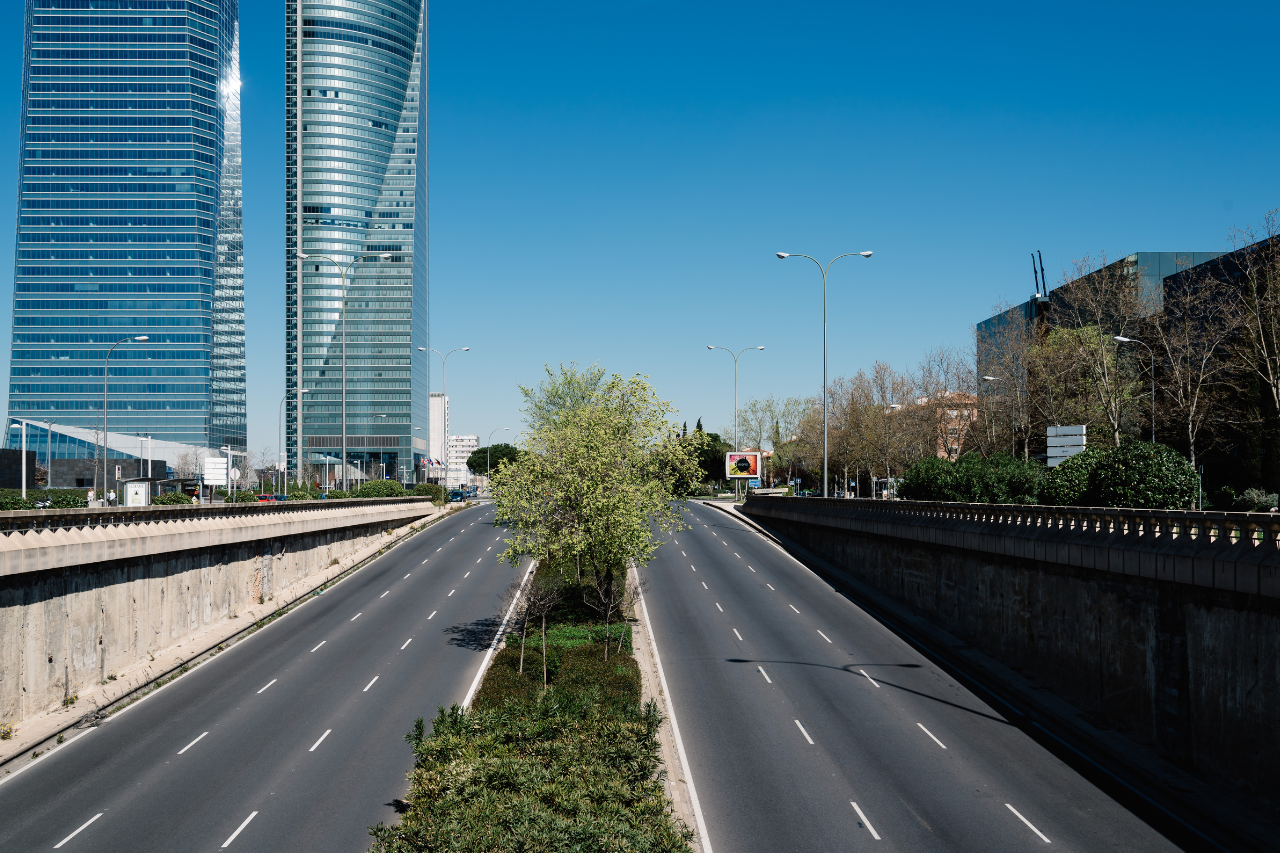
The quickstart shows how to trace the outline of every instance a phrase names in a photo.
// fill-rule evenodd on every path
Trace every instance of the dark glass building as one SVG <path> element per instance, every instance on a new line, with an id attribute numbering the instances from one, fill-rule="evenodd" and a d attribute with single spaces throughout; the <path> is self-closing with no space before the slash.
<path id="1" fill-rule="evenodd" d="M 238 0 L 28 0 L 26 7 L 9 418 L 94 432 L 100 430 L 106 381 L 109 432 L 201 447 L 244 449 L 246 438 L 238 32 Z M 54 456 L 92 455 L 95 441 L 55 441 Z M 41 459 L 47 454 L 47 428 L 30 435 Z M 17 433 L 9 430 L 9 446 L 17 446 Z"/>
<path id="2" fill-rule="evenodd" d="M 338 476 L 345 417 L 348 476 L 416 480 L 426 454 L 428 433 L 427 358 L 415 348 L 427 346 L 427 224 L 426 3 L 419 0 L 286 0 L 286 390 L 288 467 L 314 480 Z M 345 331 L 346 405 L 342 411 L 343 327 Z"/>

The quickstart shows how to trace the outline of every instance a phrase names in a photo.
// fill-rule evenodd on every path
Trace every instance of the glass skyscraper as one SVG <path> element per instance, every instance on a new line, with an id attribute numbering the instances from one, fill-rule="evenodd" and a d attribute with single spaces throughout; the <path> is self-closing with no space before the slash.
<path id="1" fill-rule="evenodd" d="M 238 19 L 238 0 L 27 0 L 9 418 L 90 430 L 101 429 L 104 383 L 108 386 L 108 431 L 206 447 L 244 449 L 246 438 Z M 55 444 L 54 456 L 93 453 L 83 440 Z M 32 446 L 44 457 L 46 429 L 36 429 Z M 112 346 L 125 339 L 113 352 L 104 377 L 104 360 Z M 9 430 L 9 446 L 17 446 L 16 432 Z"/>
<path id="2" fill-rule="evenodd" d="M 347 461 L 349 476 L 418 480 L 428 440 L 427 357 L 416 349 L 427 345 L 427 227 L 426 0 L 286 0 L 286 396 L 289 469 L 296 472 L 300 462 L 308 480 L 341 477 L 343 330 L 345 324 Z"/>

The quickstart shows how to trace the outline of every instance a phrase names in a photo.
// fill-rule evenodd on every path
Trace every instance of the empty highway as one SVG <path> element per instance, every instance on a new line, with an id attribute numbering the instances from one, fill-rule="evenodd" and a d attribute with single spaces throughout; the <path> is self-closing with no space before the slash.
<path id="1" fill-rule="evenodd" d="M 985 703 L 744 522 L 701 504 L 688 504 L 685 519 L 693 526 L 663 545 L 644 572 L 650 583 L 645 599 L 706 824 L 711 849 L 719 853 L 839 850 L 925 851 L 1174 851 L 1176 846 L 1008 722 L 1001 710 Z"/>
<path id="2" fill-rule="evenodd" d="M 146 851 L 358 851 L 368 848 L 367 826 L 396 819 L 395 802 L 406 793 L 412 754 L 402 738 L 417 717 L 434 718 L 437 706 L 462 702 L 498 625 L 493 618 L 503 591 L 521 572 L 494 559 L 503 548 L 491 508 L 481 506 L 445 518 L 279 620 L 28 767 L 0 780 L 0 850 L 135 853 Z"/>

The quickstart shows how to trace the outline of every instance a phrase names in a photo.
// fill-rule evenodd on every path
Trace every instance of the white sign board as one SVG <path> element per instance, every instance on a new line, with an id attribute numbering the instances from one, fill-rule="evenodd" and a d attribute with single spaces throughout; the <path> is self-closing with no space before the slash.
<path id="1" fill-rule="evenodd" d="M 125 506 L 146 506 L 150 505 L 150 491 L 151 483 L 144 481 L 142 482 L 129 482 L 124 484 L 125 498 Z"/>
<path id="2" fill-rule="evenodd" d="M 230 476 L 232 480 L 239 480 L 241 476 L 241 472 L 236 468 L 232 468 L 230 471 Z"/>
<path id="3" fill-rule="evenodd" d="M 203 460 L 203 478 L 205 485 L 224 486 L 228 484 L 229 465 L 227 459 L 222 457 L 208 457 Z"/>
<path id="4" fill-rule="evenodd" d="M 1072 426 L 1049 426 L 1047 433 L 1047 466 L 1055 467 L 1066 459 L 1083 451 L 1087 444 L 1087 425 L 1074 425 Z"/>

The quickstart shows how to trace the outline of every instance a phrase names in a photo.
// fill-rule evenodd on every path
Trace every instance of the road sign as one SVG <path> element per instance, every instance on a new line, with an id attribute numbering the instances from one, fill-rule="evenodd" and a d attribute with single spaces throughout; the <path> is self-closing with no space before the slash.
<path id="1" fill-rule="evenodd" d="M 115 479 L 120 481 L 121 477 L 121 466 L 117 465 L 115 468 Z"/>
<path id="2" fill-rule="evenodd" d="M 748 484 L 749 488 L 761 488 L 761 481 L 758 479 L 751 479 Z"/>
<path id="3" fill-rule="evenodd" d="M 230 475 L 231 479 L 236 480 L 240 478 L 241 474 L 240 470 L 236 468 L 231 468 Z"/>
<path id="4" fill-rule="evenodd" d="M 203 479 L 205 484 L 216 486 L 224 486 L 228 484 L 229 465 L 227 459 L 222 457 L 208 457 L 203 460 Z"/>

